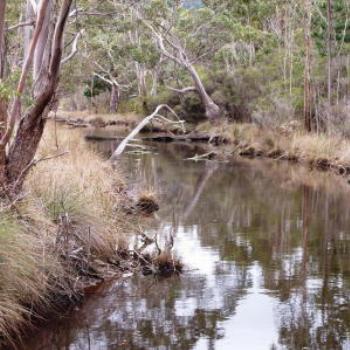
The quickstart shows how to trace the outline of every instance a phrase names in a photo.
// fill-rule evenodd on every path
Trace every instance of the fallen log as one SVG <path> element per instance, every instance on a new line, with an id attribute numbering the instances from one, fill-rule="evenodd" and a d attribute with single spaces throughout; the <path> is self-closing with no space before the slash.
<path id="1" fill-rule="evenodd" d="M 157 107 L 153 113 L 142 120 L 131 132 L 118 146 L 117 148 L 112 155 L 110 159 L 113 160 L 117 159 L 123 152 L 127 145 L 144 127 L 144 126 L 148 124 L 152 119 L 157 118 L 167 122 L 171 124 L 179 124 L 183 126 L 183 121 L 179 119 L 177 115 L 168 105 L 164 104 L 162 104 Z M 176 122 L 170 120 L 166 118 L 159 114 L 159 113 L 162 109 L 166 109 L 169 111 L 178 118 L 178 121 Z"/>

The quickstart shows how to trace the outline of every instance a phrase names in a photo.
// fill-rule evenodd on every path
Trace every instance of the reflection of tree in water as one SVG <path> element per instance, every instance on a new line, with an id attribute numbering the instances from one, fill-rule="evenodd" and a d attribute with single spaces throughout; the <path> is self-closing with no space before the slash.
<path id="1" fill-rule="evenodd" d="M 61 333 L 50 333 L 50 341 L 45 343 L 51 345 L 50 349 L 90 349 L 120 349 L 138 349 L 164 348 L 169 349 L 191 349 L 199 338 L 219 339 L 223 336 L 219 323 L 234 313 L 237 303 L 246 289 L 248 281 L 244 278 L 233 279 L 232 275 L 227 276 L 227 265 L 218 267 L 218 273 L 209 285 L 206 277 L 186 275 L 170 280 L 153 281 L 148 278 L 134 278 L 130 281 L 112 288 L 106 293 L 105 297 L 89 300 L 82 310 L 65 325 L 60 326 Z M 219 294 L 215 287 L 218 283 L 221 287 Z M 244 274 L 234 274 L 239 276 Z"/>
<path id="2" fill-rule="evenodd" d="M 314 189 L 308 186 L 283 188 L 277 177 L 265 177 L 258 168 L 241 167 L 239 163 L 232 168 L 220 169 L 208 178 L 208 165 L 194 165 L 182 172 L 177 167 L 176 162 L 167 160 L 166 165 L 162 170 L 162 179 L 172 184 L 180 174 L 182 187 L 200 188 L 200 199 L 197 198 L 198 192 L 187 190 L 174 192 L 182 195 L 180 201 L 173 192 L 169 200 L 175 203 L 177 216 L 181 225 L 181 219 L 185 217 L 185 224 L 198 223 L 199 235 L 202 245 L 218 248 L 222 260 L 233 261 L 249 268 L 256 260 L 263 269 L 264 287 L 274 292 L 284 306 L 280 308 L 280 342 L 290 348 L 340 348 L 350 330 L 349 301 L 350 241 L 347 231 L 350 215 L 347 194 L 325 191 L 321 188 Z M 191 208 L 191 217 L 187 215 L 182 203 L 192 203 L 196 199 L 196 206 Z M 203 178 L 207 182 L 203 190 Z"/>
<path id="3" fill-rule="evenodd" d="M 217 252 L 220 262 L 216 264 L 212 275 L 185 274 L 181 278 L 157 283 L 150 287 L 147 279 L 136 279 L 110 292 L 105 298 L 90 302 L 78 315 L 79 320 L 73 320 L 59 337 L 62 342 L 56 349 L 65 349 L 63 342 L 66 336 L 66 344 L 75 344 L 71 349 L 87 349 L 89 341 L 92 349 L 98 348 L 98 344 L 109 344 L 107 349 L 117 349 L 123 344 L 123 349 L 146 349 L 150 348 L 190 349 L 203 337 L 212 339 L 211 346 L 215 349 L 215 340 L 223 336 L 222 326 L 225 320 L 233 316 L 240 301 L 252 285 L 249 269 L 257 263 L 262 272 L 259 287 L 264 289 L 279 302 L 275 316 L 279 329 L 279 343 L 289 349 L 340 349 L 349 338 L 350 326 L 350 240 L 348 230 L 350 219 L 350 206 L 348 202 L 348 193 L 336 190 L 326 191 L 321 187 L 290 185 L 285 173 L 288 168 L 281 166 L 281 174 L 277 168 L 255 166 L 251 167 L 239 162 L 233 166 L 214 166 L 206 162 L 186 162 L 184 167 L 182 150 L 170 145 L 156 157 L 146 156 L 126 160 L 131 171 L 130 179 L 136 179 L 142 189 L 144 182 L 161 195 L 161 229 L 172 224 L 174 215 L 176 219 L 174 235 L 179 235 L 183 227 L 195 230 L 201 247 L 208 247 Z"/>

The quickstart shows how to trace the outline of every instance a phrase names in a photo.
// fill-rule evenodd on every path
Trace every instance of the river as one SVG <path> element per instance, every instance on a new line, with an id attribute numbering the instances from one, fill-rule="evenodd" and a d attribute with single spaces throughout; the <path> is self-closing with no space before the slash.
<path id="1" fill-rule="evenodd" d="M 151 236 L 157 233 L 160 238 L 174 235 L 176 253 L 185 265 L 184 274 L 166 279 L 136 275 L 119 279 L 107 284 L 96 294 L 88 297 L 85 303 L 70 314 L 40 330 L 26 346 L 26 350 L 131 349 L 261 350 L 284 349 L 350 349 L 350 208 L 349 193 L 350 187 L 344 179 L 330 174 L 312 172 L 305 168 L 274 161 L 254 161 L 238 160 L 229 164 L 210 161 L 184 160 L 201 151 L 195 147 L 178 144 L 147 144 L 149 152 L 141 154 L 133 153 L 125 154 L 121 161 L 125 177 L 133 191 L 144 189 L 157 193 L 161 208 L 146 233 Z M 94 144 L 102 152 L 107 153 L 115 147 L 112 141 Z"/>

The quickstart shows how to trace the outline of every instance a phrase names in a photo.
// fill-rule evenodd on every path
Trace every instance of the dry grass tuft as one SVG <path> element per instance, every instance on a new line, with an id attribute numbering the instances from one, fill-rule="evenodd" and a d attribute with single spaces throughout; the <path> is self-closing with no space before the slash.
<path id="1" fill-rule="evenodd" d="M 183 265 L 181 261 L 173 255 L 171 251 L 167 250 L 162 252 L 158 255 L 154 255 L 152 256 L 147 254 L 143 255 L 141 262 L 142 266 L 142 271 L 144 275 L 151 275 L 163 277 L 169 277 L 175 274 L 180 274 L 183 270 Z"/>
<path id="2" fill-rule="evenodd" d="M 146 214 L 151 214 L 154 212 L 159 210 L 158 200 L 157 199 L 154 193 L 149 191 L 144 191 L 146 192 L 141 193 L 137 201 L 136 206 L 140 211 Z"/>

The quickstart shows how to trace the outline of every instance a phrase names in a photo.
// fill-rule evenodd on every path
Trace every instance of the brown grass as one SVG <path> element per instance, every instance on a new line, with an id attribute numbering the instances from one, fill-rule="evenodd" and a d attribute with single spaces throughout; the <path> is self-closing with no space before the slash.
<path id="1" fill-rule="evenodd" d="M 113 121 L 120 121 L 127 122 L 131 124 L 136 123 L 141 120 L 137 114 L 132 112 L 120 114 L 118 113 L 115 114 L 111 113 L 101 113 L 95 114 L 87 110 L 83 111 L 66 111 L 60 110 L 57 112 L 57 116 L 70 119 L 76 119 L 80 118 L 87 122 L 89 122 L 98 118 L 106 123 Z"/>
<path id="2" fill-rule="evenodd" d="M 37 157 L 58 154 L 64 151 L 69 151 L 67 155 L 39 163 L 30 173 L 25 183 L 24 190 L 26 194 L 24 200 L 16 204 L 15 214 L 3 208 L 0 213 L 0 346 L 3 339 L 9 342 L 18 338 L 24 325 L 34 316 L 32 310 L 49 307 L 52 294 L 71 295 L 80 291 L 86 278 L 86 271 L 97 261 L 105 261 L 116 256 L 117 250 L 125 244 L 125 231 L 129 229 L 118 209 L 122 196 L 120 192 L 123 187 L 123 183 L 117 172 L 113 169 L 96 154 L 87 149 L 82 137 L 78 131 L 65 131 L 62 127 L 57 130 L 57 140 L 50 124 L 41 143 Z"/>
<path id="3" fill-rule="evenodd" d="M 308 134 L 299 129 L 289 131 L 274 129 L 272 130 L 260 127 L 254 124 L 225 123 L 219 126 L 214 127 L 208 123 L 202 123 L 197 128 L 197 132 L 207 132 L 219 137 L 227 142 L 233 152 L 241 155 L 262 156 L 266 156 L 276 158 L 293 160 L 308 163 L 316 166 L 328 168 L 334 167 L 336 169 L 350 166 L 350 141 L 335 135 L 319 134 L 312 133 Z"/>

